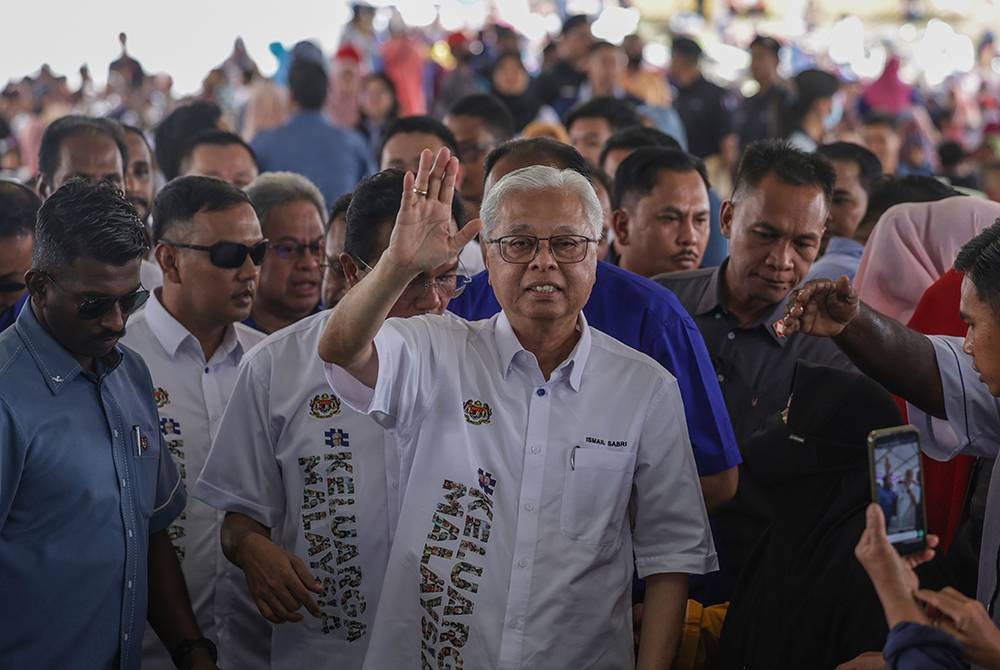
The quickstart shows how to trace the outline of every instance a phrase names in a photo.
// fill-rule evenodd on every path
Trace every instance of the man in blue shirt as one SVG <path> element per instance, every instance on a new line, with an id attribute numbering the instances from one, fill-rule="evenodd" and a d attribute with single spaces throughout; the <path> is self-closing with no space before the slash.
<path id="1" fill-rule="evenodd" d="M 263 132 L 252 140 L 251 145 L 256 153 L 261 170 L 265 172 L 280 171 L 296 172 L 306 177 L 318 187 L 327 203 L 333 203 L 340 196 L 351 191 L 361 179 L 375 171 L 374 158 L 364 143 L 355 133 L 332 125 L 324 116 L 322 110 L 327 93 L 328 77 L 321 64 L 305 59 L 297 59 L 292 64 L 289 76 L 290 95 L 294 113 L 282 127 Z"/>
<path id="2" fill-rule="evenodd" d="M 38 196 L 30 189 L 16 182 L 0 180 L 0 333 L 13 324 L 28 298 L 24 276 L 30 267 L 33 243 L 33 230 L 36 214 L 40 204 Z"/>
<path id="3" fill-rule="evenodd" d="M 182 668 L 214 668 L 214 646 L 202 637 L 195 621 L 167 526 L 182 511 L 186 496 L 166 447 L 162 442 L 149 371 L 136 353 L 117 345 L 129 315 L 142 306 L 149 293 L 139 283 L 140 262 L 147 252 L 145 230 L 133 207 L 114 186 L 74 180 L 53 193 L 39 211 L 31 270 L 25 275 L 31 300 L 13 326 L 0 335 L 0 594 L 0 658 L 4 667 L 138 669 L 148 597 L 148 619 Z"/>
<path id="4" fill-rule="evenodd" d="M 655 359 L 677 378 L 684 404 L 690 438 L 707 507 L 711 509 L 729 500 L 736 493 L 737 469 L 741 459 L 713 366 L 697 327 L 673 294 L 651 281 L 600 261 L 597 266 L 596 282 L 583 311 L 590 325 Z M 570 147 L 550 140 L 532 139 L 509 142 L 494 150 L 486 159 L 484 193 L 505 174 L 525 166 L 539 164 L 575 170 L 589 177 L 589 171 L 582 157 Z M 475 276 L 462 295 L 452 301 L 448 309 L 467 319 L 488 318 L 499 311 L 499 305 L 489 284 L 488 274 L 484 272 Z"/>

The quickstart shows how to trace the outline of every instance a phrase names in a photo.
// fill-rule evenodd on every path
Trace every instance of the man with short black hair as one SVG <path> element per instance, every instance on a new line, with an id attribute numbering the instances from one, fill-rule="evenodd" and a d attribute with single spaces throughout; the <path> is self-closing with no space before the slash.
<path id="1" fill-rule="evenodd" d="M 27 187 L 12 181 L 0 180 L 0 333 L 14 323 L 30 296 L 26 289 L 25 276 L 31 266 L 35 219 L 41 203 L 37 194 Z"/>
<path id="2" fill-rule="evenodd" d="M 672 41 L 668 77 L 676 92 L 674 98 L 674 107 L 682 119 L 687 135 L 689 152 L 702 159 L 718 154 L 723 158 L 725 164 L 732 164 L 738 154 L 737 140 L 732 127 L 730 94 L 724 89 L 705 79 L 700 69 L 702 49 L 693 39 L 679 36 Z"/>
<path id="3" fill-rule="evenodd" d="M 251 313 L 243 323 L 265 333 L 272 333 L 321 310 L 321 266 L 325 261 L 323 248 L 326 208 L 323 197 L 315 185 L 302 175 L 288 172 L 273 172 L 260 175 L 246 190 L 269 244 L 269 250 L 261 267 L 260 278 Z"/>
<path id="4" fill-rule="evenodd" d="M 455 136 L 447 126 L 433 117 L 422 115 L 399 117 L 389 124 L 383 133 L 379 154 L 380 170 L 391 169 L 415 171 L 422 149 L 428 149 L 436 152 L 441 147 L 447 147 L 451 151 L 457 153 L 457 141 Z"/>
<path id="5" fill-rule="evenodd" d="M 792 292 L 803 281 L 817 255 L 828 215 L 835 181 L 834 169 L 825 158 L 797 150 L 781 140 L 761 140 L 751 145 L 740 160 L 732 198 L 722 204 L 721 229 L 730 242 L 730 254 L 720 267 L 659 275 L 655 281 L 674 292 L 698 325 L 712 359 L 738 442 L 743 442 L 786 406 L 796 364 L 799 360 L 851 370 L 848 359 L 830 342 L 785 332 L 781 319 Z M 768 517 L 758 502 L 755 483 L 745 469 L 740 472 L 740 488 L 733 503 L 716 514 L 713 523 L 721 557 L 721 572 L 708 582 L 702 596 L 709 602 L 721 602 L 730 598 L 740 568 L 766 526 Z"/>
<path id="6" fill-rule="evenodd" d="M 488 152 L 513 137 L 515 131 L 513 118 L 509 110 L 500 100 L 488 94 L 473 94 L 458 100 L 444 117 L 443 122 L 453 133 L 456 141 L 457 154 L 463 169 L 459 189 L 466 212 L 470 218 L 478 218 L 478 213 L 483 194 L 483 161 Z"/>
<path id="7" fill-rule="evenodd" d="M 230 394 L 242 355 L 264 336 L 239 322 L 249 316 L 258 276 L 258 268 L 267 250 L 253 207 L 244 191 L 217 178 L 189 176 L 174 179 L 161 190 L 154 203 L 156 254 L 164 279 L 162 287 L 154 291 L 144 310 L 134 318 L 122 342 L 141 355 L 151 371 L 163 440 L 178 465 L 182 483 L 188 489 L 194 484 L 208 456 L 211 440 Z M 191 498 L 180 516 L 169 528 L 184 575 L 194 611 L 203 634 L 217 641 L 223 665 L 244 668 L 267 667 L 267 631 L 238 575 L 227 574 L 228 565 L 218 548 L 222 514 Z M 148 628 L 144 645 L 143 668 L 167 670 L 173 667 L 168 651 Z"/>
<path id="8" fill-rule="evenodd" d="M 866 243 L 882 215 L 894 205 L 911 202 L 932 202 L 965 195 L 936 178 L 920 175 L 913 175 L 902 177 L 884 174 L 875 180 L 869 193 L 868 204 L 864 216 L 855 233 L 855 239 L 862 244 Z"/>
<path id="9" fill-rule="evenodd" d="M 140 218 L 148 227 L 150 212 L 154 196 L 154 167 L 151 148 L 143 132 L 134 126 L 123 125 L 128 160 L 125 171 L 125 187 L 126 196 L 136 209 Z"/>
<path id="10" fill-rule="evenodd" d="M 162 436 L 149 371 L 137 353 L 118 345 L 128 319 L 149 295 L 139 282 L 140 262 L 148 252 L 146 231 L 133 208 L 115 185 L 71 180 L 49 196 L 38 213 L 31 271 L 25 276 L 32 299 L 12 327 L 0 334 L 0 438 L 5 466 L 0 471 L 0 588 L 5 602 L 0 611 L 0 656 L 9 667 L 140 668 L 142 631 L 147 618 L 179 667 L 214 668 L 214 645 L 203 637 L 193 614 L 168 527 L 184 508 L 186 495 Z M 73 613 L 59 618 L 59 634 L 47 635 L 56 613 Z"/>
<path id="11" fill-rule="evenodd" d="M 578 14 L 567 17 L 562 26 L 559 39 L 555 44 L 558 58 L 550 71 L 542 73 L 537 80 L 538 90 L 543 102 L 549 105 L 561 116 L 579 99 L 579 87 L 586 81 L 586 59 L 589 47 L 594 40 L 590 25 L 590 19 L 585 15 Z"/>
<path id="12" fill-rule="evenodd" d="M 344 249 L 346 230 L 346 215 L 353 198 L 353 192 L 343 195 L 334 202 L 330 209 L 325 236 L 325 243 L 324 252 L 325 256 L 321 289 L 323 306 L 327 308 L 333 308 L 348 289 L 344 272 L 339 259 Z"/>
<path id="13" fill-rule="evenodd" d="M 869 196 L 875 183 L 882 175 L 881 165 L 877 157 L 869 150 L 859 145 L 846 142 L 837 142 L 819 147 L 817 153 L 830 161 L 837 173 L 829 219 L 821 248 L 822 257 L 814 264 L 806 279 L 830 278 L 836 279 L 843 275 L 853 279 L 857 271 L 864 248 L 864 243 L 856 239 L 856 234 L 868 208 Z"/>
<path id="14" fill-rule="evenodd" d="M 288 75 L 292 114 L 286 123 L 278 128 L 263 131 L 254 138 L 251 144 L 256 151 L 262 172 L 289 171 L 303 175 L 316 185 L 326 202 L 333 202 L 341 195 L 352 190 L 361 179 L 375 170 L 368 148 L 356 133 L 335 126 L 324 116 L 323 107 L 328 91 L 328 77 L 322 64 L 303 58 L 293 59 Z M 326 219 L 325 211 L 321 218 Z"/>
<path id="15" fill-rule="evenodd" d="M 191 137 L 205 130 L 213 129 L 228 130 L 227 126 L 222 116 L 222 111 L 217 103 L 205 100 L 197 100 L 177 107 L 166 116 L 157 127 L 154 134 L 155 157 L 159 168 L 168 182 L 179 175 L 181 152 Z"/>
<path id="16" fill-rule="evenodd" d="M 749 45 L 751 75 L 758 86 L 757 92 L 744 101 L 739 113 L 739 133 L 740 147 L 744 148 L 756 140 L 783 137 L 783 115 L 791 93 L 778 74 L 780 60 L 781 44 L 773 37 L 757 35 Z"/>
<path id="17" fill-rule="evenodd" d="M 196 134 L 188 140 L 181 151 L 178 174 L 182 176 L 204 176 L 218 178 L 240 188 L 245 188 L 260 174 L 257 158 L 252 148 L 238 134 L 216 129 L 207 129 Z"/>
<path id="18" fill-rule="evenodd" d="M 674 138 L 654 128 L 638 125 L 627 127 L 614 132 L 605 142 L 601 150 L 597 165 L 606 174 L 613 177 L 622 161 L 635 150 L 644 147 L 660 147 L 668 149 L 683 149 L 678 141 Z"/>
<path id="19" fill-rule="evenodd" d="M 898 167 L 902 142 L 899 132 L 899 122 L 895 117 L 883 114 L 872 114 L 862 120 L 861 134 L 864 145 L 877 156 L 882 166 L 883 172 L 888 175 L 895 175 Z"/>
<path id="20" fill-rule="evenodd" d="M 652 147 L 638 149 L 622 162 L 615 174 L 612 198 L 614 234 L 619 266 L 642 276 L 652 277 L 665 273 L 697 269 L 700 265 L 710 237 L 710 186 L 704 164 L 698 158 L 679 150 Z"/>
<path id="21" fill-rule="evenodd" d="M 129 160 L 124 134 L 120 125 L 114 120 L 74 115 L 69 115 L 55 120 L 45 129 L 39 151 L 39 169 L 37 189 L 43 201 L 70 179 L 83 178 L 92 182 L 107 181 L 124 190 L 125 186 L 124 169 Z"/>
<path id="22" fill-rule="evenodd" d="M 608 97 L 597 97 L 576 105 L 568 113 L 565 120 L 565 125 L 571 139 L 571 143 L 593 167 L 598 167 L 601 151 L 605 143 L 613 133 L 627 127 L 641 125 L 641 120 L 633 105 L 626 101 Z"/>
<path id="23" fill-rule="evenodd" d="M 370 418 L 354 411 L 330 390 L 316 351 L 330 312 L 323 311 L 270 336 L 245 357 L 206 466 L 193 490 L 194 495 L 228 514 L 223 522 L 222 547 L 229 560 L 242 569 L 263 617 L 276 624 L 271 637 L 271 669 L 296 670 L 307 667 L 361 668 L 371 639 L 386 563 L 399 509 L 399 455 L 391 435 Z M 379 261 L 390 239 L 403 188 L 403 173 L 388 169 L 360 182 L 347 210 L 346 243 L 336 261 L 343 266 L 349 294 Z M 453 262 L 415 280 L 394 305 L 390 316 L 404 318 L 424 313 L 441 313 L 462 284 Z M 460 199 L 453 201 L 452 222 L 461 226 Z"/>

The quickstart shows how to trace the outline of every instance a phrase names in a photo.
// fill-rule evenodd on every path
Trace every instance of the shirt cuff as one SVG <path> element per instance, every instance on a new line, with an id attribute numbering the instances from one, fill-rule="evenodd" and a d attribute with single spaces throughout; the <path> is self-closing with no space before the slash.
<path id="1" fill-rule="evenodd" d="M 168 528 L 183 512 L 187 499 L 187 494 L 181 479 L 178 477 L 174 486 L 166 500 L 156 506 L 150 518 L 149 525 L 149 531 L 150 535 Z"/>
<path id="2" fill-rule="evenodd" d="M 706 554 L 700 554 L 692 553 L 645 557 L 641 558 L 637 556 L 635 560 L 636 571 L 639 578 L 644 579 L 653 574 L 670 573 L 705 574 L 719 570 L 717 553 L 713 552 Z"/>
<path id="3" fill-rule="evenodd" d="M 282 520 L 283 510 L 261 505 L 219 488 L 203 479 L 199 479 L 192 489 L 191 496 L 220 511 L 240 513 L 251 518 L 269 528 L 275 528 Z"/>

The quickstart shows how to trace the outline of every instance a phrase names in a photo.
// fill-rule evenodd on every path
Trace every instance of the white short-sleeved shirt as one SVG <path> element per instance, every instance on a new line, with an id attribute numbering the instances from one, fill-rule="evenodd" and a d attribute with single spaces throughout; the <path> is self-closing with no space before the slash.
<path id="1" fill-rule="evenodd" d="M 237 369 L 243 352 L 264 338 L 261 334 L 241 324 L 236 324 L 226 332 L 223 341 L 210 360 L 206 362 L 199 341 L 168 313 L 154 292 L 143 311 L 131 318 L 123 343 L 141 355 L 150 369 L 163 438 L 178 468 L 181 478 L 189 488 L 197 478 L 208 455 L 212 437 L 217 429 L 236 378 Z M 241 598 L 239 593 L 228 593 L 218 585 L 234 578 L 239 572 L 222 554 L 219 536 L 222 513 L 189 496 L 185 510 L 168 530 L 178 554 L 196 617 L 203 634 L 218 642 L 220 659 L 231 665 L 239 659 L 244 661 L 238 667 L 250 667 L 255 650 L 263 651 L 257 638 L 224 641 L 219 634 L 219 622 L 224 619 L 259 615 L 245 587 Z M 167 650 L 147 623 L 143 649 L 143 668 L 170 670 L 174 667 Z"/>
<path id="2" fill-rule="evenodd" d="M 327 588 L 327 595 L 318 597 L 323 616 L 318 619 L 303 610 L 303 621 L 274 626 L 271 641 L 271 667 L 279 670 L 307 668 L 360 669 L 369 642 L 388 555 L 391 526 L 398 503 L 398 466 L 395 462 L 391 436 L 371 418 L 347 407 L 329 388 L 317 350 L 329 312 L 321 312 L 277 332 L 244 356 L 232 397 L 206 465 L 192 492 L 196 497 L 221 510 L 242 513 L 270 528 L 273 541 L 302 559 Z"/>
<path id="3" fill-rule="evenodd" d="M 993 467 L 987 499 L 978 574 L 977 597 L 987 607 L 994 590 L 997 574 L 997 556 L 1000 549 L 1000 457 L 1000 403 L 973 368 L 973 358 L 963 351 L 963 337 L 929 336 L 935 351 L 943 392 L 947 421 L 940 421 L 907 403 L 909 421 L 921 431 L 921 449 L 937 460 L 947 460 L 961 453 L 996 460 Z M 1000 605 L 994 609 L 993 622 L 1000 626 Z"/>
<path id="4" fill-rule="evenodd" d="M 332 386 L 343 399 L 394 431 L 401 461 L 402 504 L 365 669 L 370 670 L 417 668 L 634 668 L 629 592 L 634 558 L 640 577 L 656 573 L 703 573 L 718 568 L 676 382 L 658 363 L 580 322 L 581 337 L 571 356 L 545 381 L 534 357 L 520 346 L 503 312 L 489 320 L 468 322 L 449 314 L 387 320 L 375 339 L 380 368 L 375 390 L 363 385 L 338 366 L 325 366 Z"/>

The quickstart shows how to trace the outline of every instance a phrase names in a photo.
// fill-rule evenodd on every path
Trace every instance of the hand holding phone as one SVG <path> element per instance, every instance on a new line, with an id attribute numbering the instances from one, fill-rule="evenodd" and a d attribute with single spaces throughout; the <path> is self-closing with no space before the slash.
<path id="1" fill-rule="evenodd" d="M 872 499 L 883 511 L 889 541 L 902 556 L 920 552 L 927 548 L 923 477 L 918 431 L 912 426 L 906 425 L 897 427 L 872 431 L 868 437 L 870 476 Z"/>

